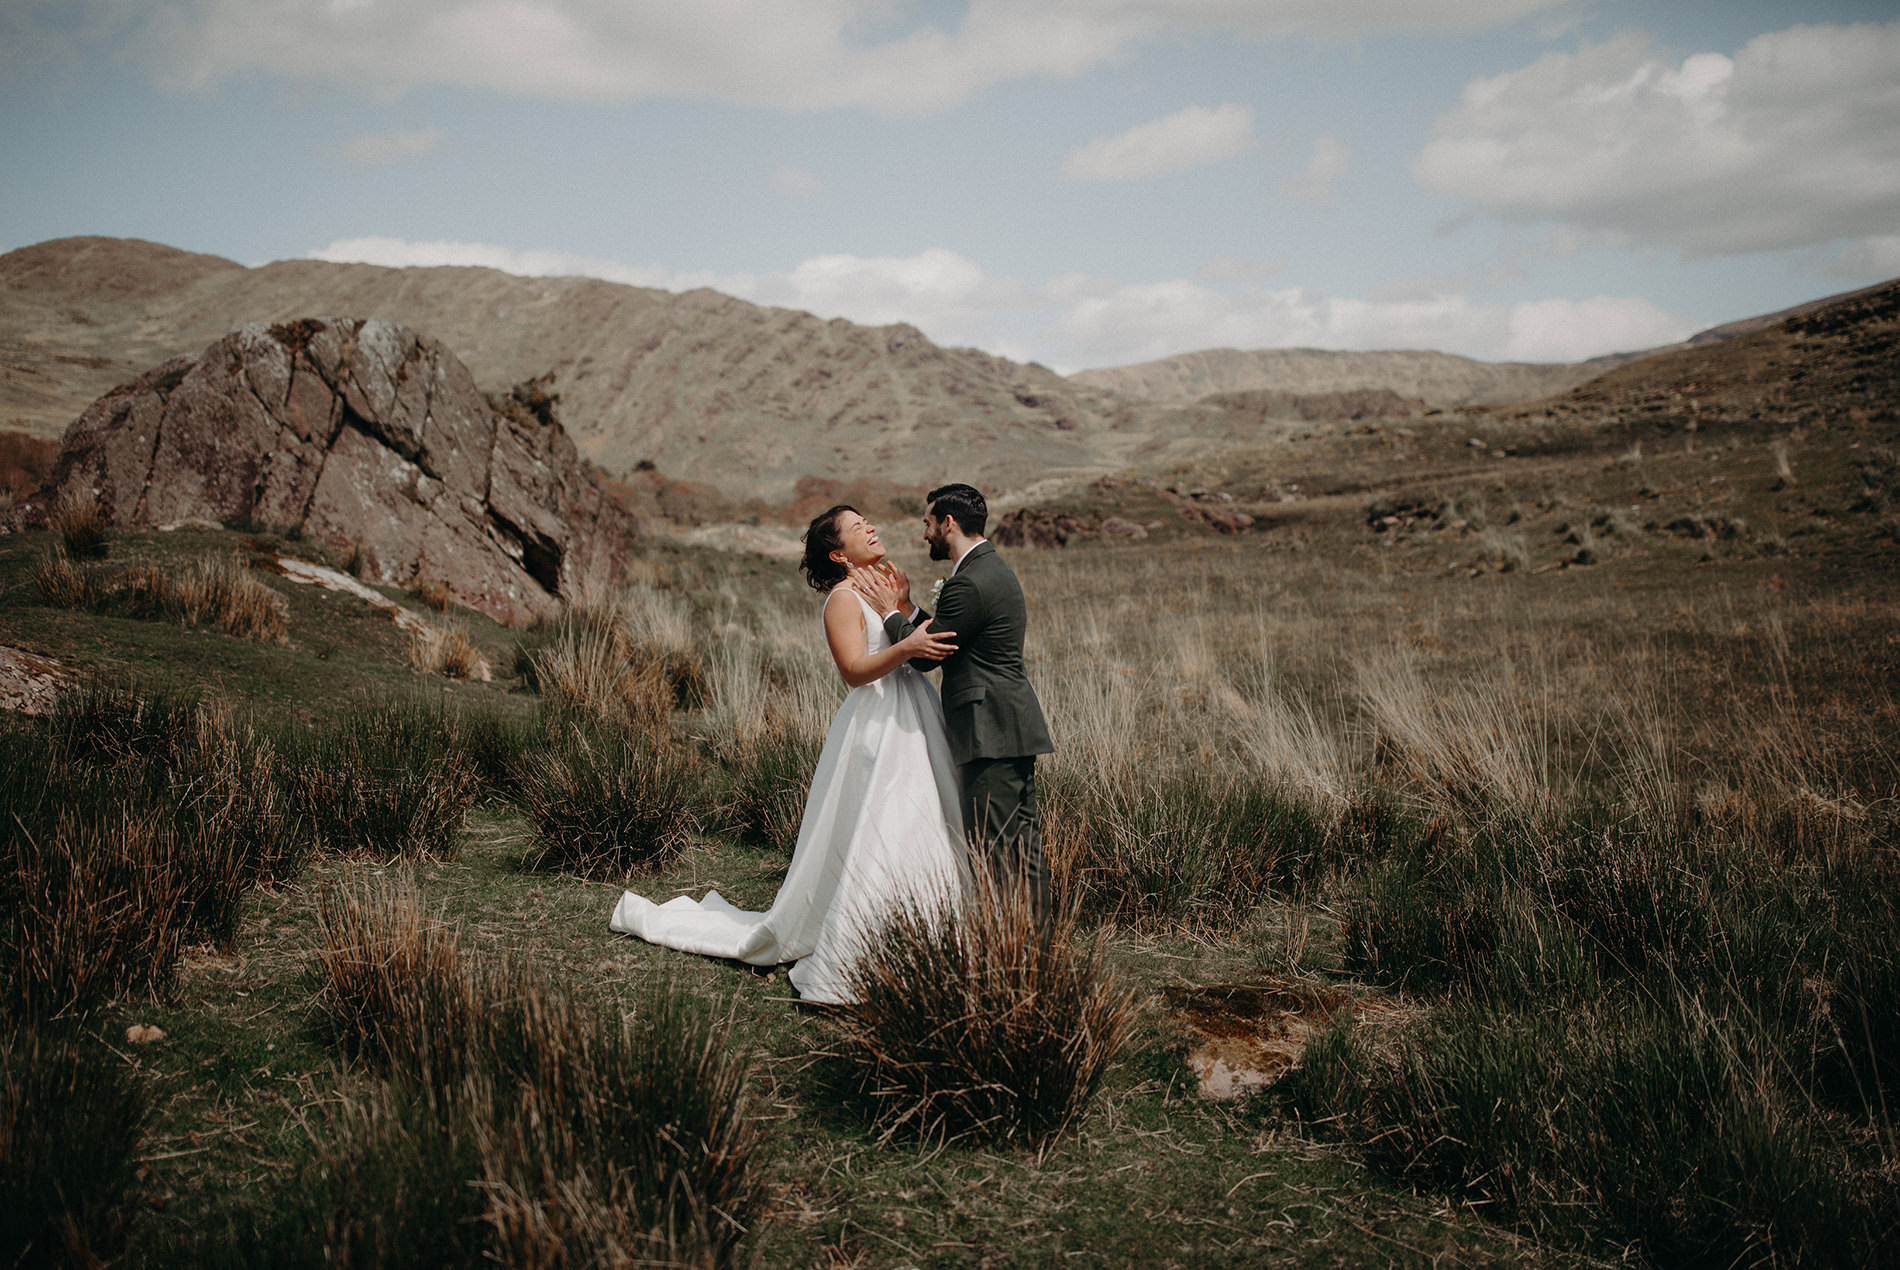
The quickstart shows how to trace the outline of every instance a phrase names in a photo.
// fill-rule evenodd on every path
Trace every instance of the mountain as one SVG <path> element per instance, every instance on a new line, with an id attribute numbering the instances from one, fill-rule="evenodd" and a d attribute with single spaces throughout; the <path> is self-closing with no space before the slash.
<path id="1" fill-rule="evenodd" d="M 1028 473 L 1105 470 L 1123 464 L 1157 438 L 1118 398 L 1071 384 L 1053 372 L 968 349 L 941 349 L 909 325 L 870 327 L 747 303 L 705 289 L 678 294 L 581 278 L 524 278 L 480 268 L 396 268 L 290 260 L 254 268 L 136 240 L 78 238 L 51 241 L 0 255 L 0 427 L 56 436 L 98 396 L 172 356 L 195 352 L 239 326 L 325 316 L 383 319 L 430 334 L 466 362 L 480 387 L 492 393 L 552 370 L 562 418 L 584 455 L 618 476 L 645 462 L 743 496 L 790 497 L 800 476 L 875 477 L 910 485 L 956 474 L 1006 487 Z"/>

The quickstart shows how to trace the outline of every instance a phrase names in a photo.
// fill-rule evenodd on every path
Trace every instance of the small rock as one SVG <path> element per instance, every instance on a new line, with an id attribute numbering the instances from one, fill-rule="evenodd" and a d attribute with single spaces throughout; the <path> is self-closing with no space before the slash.
<path id="1" fill-rule="evenodd" d="M 1103 521 L 1101 528 L 1103 533 L 1115 536 L 1127 536 L 1138 539 L 1148 537 L 1147 530 L 1143 525 L 1117 517 L 1110 517 Z"/>
<path id="2" fill-rule="evenodd" d="M 128 1027 L 125 1034 L 126 1040 L 130 1043 L 143 1045 L 152 1043 L 165 1039 L 167 1034 L 160 1028 L 147 1024 L 135 1024 Z"/>

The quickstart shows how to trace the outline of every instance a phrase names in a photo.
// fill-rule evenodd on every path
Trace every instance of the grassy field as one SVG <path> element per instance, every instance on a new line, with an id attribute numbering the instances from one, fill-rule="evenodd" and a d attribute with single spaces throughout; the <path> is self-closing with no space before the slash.
<path id="1" fill-rule="evenodd" d="M 1895 872 L 1900 604 L 1889 521 L 1852 430 L 1786 443 L 1717 437 L 1638 455 L 1627 437 L 1538 451 L 1525 436 L 1339 424 L 1264 450 L 1057 492 L 1050 507 L 1153 526 L 1147 537 L 1010 552 L 1032 602 L 1031 671 L 1058 735 L 1043 775 L 1047 838 L 1062 892 L 1134 1004 L 1130 1037 L 1077 1121 L 1040 1143 L 885 1136 L 850 1089 L 832 1020 L 793 1003 L 784 975 L 661 951 L 606 931 L 622 886 L 657 899 L 714 886 L 740 906 L 764 907 L 783 875 L 802 782 L 841 690 L 821 648 L 817 600 L 782 562 L 654 545 L 619 593 L 581 598 L 563 621 L 522 633 L 452 610 L 495 681 L 454 680 L 414 669 L 409 639 L 359 601 L 257 574 L 288 605 L 285 643 L 42 599 L 35 581 L 50 535 L 0 537 L 0 641 L 137 683 L 166 710 L 94 705 L 11 727 L 17 773 L 50 754 L 59 797 L 16 795 L 12 889 L 81 885 L 46 864 L 54 837 L 113 860 L 114 815 L 143 815 L 163 842 L 203 839 L 202 789 L 271 833 L 230 833 L 231 920 L 177 900 L 172 972 L 61 1004 L 28 954 L 53 919 L 10 919 L 5 1198 L 30 1197 L 34 1141 L 93 1141 L 134 1170 L 83 1214 L 72 1245 L 127 1264 L 363 1263 L 387 1214 L 342 1181 L 365 1169 L 393 1195 L 474 1195 L 442 1228 L 508 1259 L 784 1265 L 1866 1264 L 1887 1255 L 1897 1222 Z M 364 1048 L 339 1041 L 336 895 L 388 896 L 412 884 L 441 964 L 465 967 L 499 1017 L 526 1000 L 590 1046 L 645 1018 L 688 1019 L 749 1070 L 746 1233 L 726 1243 L 622 1230 L 578 1189 L 638 1186 L 570 1140 L 509 1154 L 520 1110 L 444 1076 L 447 1032 L 467 1028 L 475 1076 L 534 1089 L 549 1060 L 499 1025 L 388 1005 L 421 1039 Z M 185 529 L 112 534 L 100 574 L 299 545 Z M 66 1095 L 85 1131 L 58 1125 L 33 1080 L 98 1067 L 105 1093 Z M 1213 536 L 1180 515 L 1188 504 L 1248 510 L 1251 532 Z M 1202 1076 L 1274 1076 L 1292 1074 L 1242 1098 L 1210 1097 Z M 63 1260 L 44 1230 L 26 1265 Z M 702 1166 L 666 1195 L 708 1194 Z"/>

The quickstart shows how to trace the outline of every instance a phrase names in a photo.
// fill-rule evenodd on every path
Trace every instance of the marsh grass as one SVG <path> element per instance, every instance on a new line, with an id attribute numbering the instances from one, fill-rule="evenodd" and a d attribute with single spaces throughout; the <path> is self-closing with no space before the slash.
<path id="1" fill-rule="evenodd" d="M 578 596 L 554 622 L 553 635 L 538 647 L 518 654 L 518 668 L 557 710 L 600 725 L 647 730 L 663 725 L 673 711 L 698 708 L 707 702 L 708 680 L 689 616 L 678 600 L 648 586 Z"/>
<path id="2" fill-rule="evenodd" d="M 848 991 L 860 1001 L 833 1014 L 834 1051 L 849 1068 L 841 1083 L 865 1103 L 883 1138 L 906 1137 L 1039 1144 L 1069 1126 L 1082 1112 L 1132 1031 L 1132 993 L 1118 984 L 1096 945 L 1079 938 L 1072 911 L 1040 928 L 1031 911 L 1027 888 L 978 869 L 967 901 L 932 904 L 926 899 L 896 910 L 867 936 L 863 953 L 847 973 Z"/>
<path id="3" fill-rule="evenodd" d="M 522 804 L 538 830 L 536 849 L 527 861 L 532 868 L 569 871 L 588 877 L 619 878 L 650 869 L 675 855 L 710 817 L 704 773 L 695 757 L 672 746 L 667 738 L 643 738 L 615 728 L 590 727 L 575 723 L 557 723 L 546 747 L 523 755 L 516 768 Z"/>
<path id="4" fill-rule="evenodd" d="M 148 1096 L 125 1065 L 61 1032 L 9 1025 L 0 1028 L 0 1261 L 22 1270 L 107 1264 L 122 1254 L 136 1211 L 137 1152 L 148 1116 Z"/>
<path id="5" fill-rule="evenodd" d="M 70 609 L 97 609 L 108 592 L 108 585 L 98 567 L 85 563 L 77 563 L 63 545 L 56 545 L 43 552 L 35 567 L 33 577 L 41 602 L 52 607 Z"/>
<path id="6" fill-rule="evenodd" d="M 766 1208 L 747 1064 L 706 1008 L 667 985 L 646 992 L 629 1020 L 601 1012 L 521 961 L 481 961 L 466 955 L 454 930 L 425 912 L 412 879 L 403 876 L 378 886 L 335 886 L 323 894 L 319 1005 L 329 1033 L 345 1050 L 389 1075 L 389 1092 L 351 1112 L 324 1160 L 274 1214 L 258 1213 L 256 1243 L 294 1264 L 309 1264 L 297 1249 L 315 1235 L 358 1249 L 345 1263 L 400 1254 L 419 1229 L 444 1235 L 425 1257 L 433 1264 L 733 1265 Z"/>

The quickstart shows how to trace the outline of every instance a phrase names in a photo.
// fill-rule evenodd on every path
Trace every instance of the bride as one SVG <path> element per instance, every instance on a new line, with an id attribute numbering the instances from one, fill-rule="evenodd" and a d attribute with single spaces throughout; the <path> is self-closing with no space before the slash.
<path id="1" fill-rule="evenodd" d="M 858 954 L 863 934 L 894 904 L 907 900 L 927 904 L 960 894 L 966 869 L 955 778 L 937 693 L 909 662 L 914 656 L 937 661 L 954 651 L 953 632 L 933 633 L 926 622 L 893 646 L 881 618 L 849 580 L 853 574 L 883 566 L 886 556 L 875 527 L 850 506 L 839 505 L 815 517 L 806 533 L 802 568 L 810 585 L 824 594 L 823 622 L 827 645 L 850 691 L 834 717 L 817 763 L 789 870 L 771 908 L 763 913 L 739 910 L 713 890 L 696 902 L 683 895 L 659 905 L 626 891 L 614 911 L 610 928 L 667 947 L 764 966 L 797 961 L 789 976 L 801 999 L 826 1004 L 851 1003 L 845 973 Z"/>

